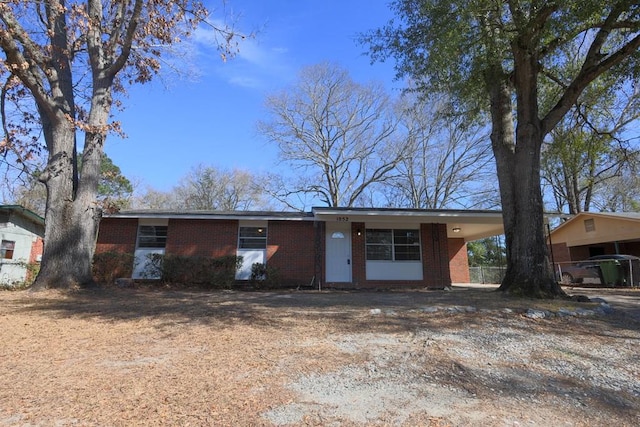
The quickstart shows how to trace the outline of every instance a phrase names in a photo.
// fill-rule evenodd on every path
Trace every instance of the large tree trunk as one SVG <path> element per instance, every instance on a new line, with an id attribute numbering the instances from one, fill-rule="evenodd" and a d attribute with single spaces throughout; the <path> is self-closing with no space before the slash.
<path id="1" fill-rule="evenodd" d="M 545 232 L 542 195 L 540 185 L 539 153 L 535 148 L 540 146 L 534 140 L 524 141 L 519 139 L 516 153 L 505 153 L 503 149 L 496 152 L 496 160 L 502 203 L 504 221 L 507 263 L 507 270 L 499 290 L 512 294 L 540 298 L 549 298 L 565 295 L 554 277 L 553 268 L 549 260 Z"/>
<path id="2" fill-rule="evenodd" d="M 507 260 L 507 271 L 499 290 L 510 294 L 541 298 L 549 298 L 565 295 L 554 277 L 552 267 L 549 261 L 544 229 L 544 219 L 540 175 L 540 151 L 542 143 L 542 134 L 536 122 L 519 123 L 518 131 L 514 133 L 511 94 L 508 79 L 492 77 L 490 86 L 491 90 L 492 143 L 496 164 L 502 204 Z"/>
<path id="3" fill-rule="evenodd" d="M 95 89 L 88 124 L 84 129 L 85 135 L 82 164 L 82 169 L 78 175 L 76 153 L 75 127 L 64 118 L 59 118 L 54 122 L 50 122 L 46 116 L 43 120 L 44 135 L 50 149 L 48 165 L 41 177 L 47 188 L 47 206 L 45 216 L 45 234 L 44 249 L 40 271 L 31 289 L 88 287 L 93 286 L 92 265 L 101 214 L 101 210 L 97 202 L 97 193 L 100 174 L 100 166 L 106 134 L 108 117 L 112 102 L 109 80 L 100 80 Z"/>
<path id="4" fill-rule="evenodd" d="M 45 130 L 45 137 L 50 139 L 49 147 L 53 148 L 49 154 L 49 161 L 41 177 L 47 189 L 47 202 L 45 218 L 45 237 L 41 268 L 32 289 L 37 290 L 48 288 L 66 288 L 93 285 L 92 270 L 92 261 L 100 214 L 95 201 L 77 197 L 75 158 L 75 127 L 65 120 L 54 123 L 43 123 Z"/>

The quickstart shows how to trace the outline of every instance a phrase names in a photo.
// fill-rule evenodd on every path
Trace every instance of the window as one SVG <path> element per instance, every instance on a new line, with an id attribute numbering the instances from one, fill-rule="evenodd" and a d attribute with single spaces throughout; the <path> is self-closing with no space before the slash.
<path id="1" fill-rule="evenodd" d="M 138 229 L 138 237 L 137 248 L 163 248 L 166 246 L 167 232 L 167 226 L 140 225 Z"/>
<path id="2" fill-rule="evenodd" d="M 238 249 L 266 249 L 267 243 L 267 227 L 239 227 L 239 240 Z"/>
<path id="3" fill-rule="evenodd" d="M 420 243 L 419 230 L 403 229 L 366 229 L 366 259 L 370 261 L 380 260 L 395 261 L 418 261 L 421 259 L 420 254 Z"/>
<path id="4" fill-rule="evenodd" d="M 2 239 L 0 246 L 0 259 L 13 259 L 13 257 L 15 246 L 15 241 L 3 240 Z"/>

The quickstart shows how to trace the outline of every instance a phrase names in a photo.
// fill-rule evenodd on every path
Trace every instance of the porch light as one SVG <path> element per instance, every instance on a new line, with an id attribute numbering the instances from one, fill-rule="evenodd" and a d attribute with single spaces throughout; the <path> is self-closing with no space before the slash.
<path id="1" fill-rule="evenodd" d="M 356 234 L 358 235 L 356 236 L 360 236 L 362 235 L 362 231 L 361 229 L 357 229 Z"/>
<path id="2" fill-rule="evenodd" d="M 451 230 L 455 233 L 459 233 L 461 230 L 461 228 L 459 227 L 455 227 Z"/>

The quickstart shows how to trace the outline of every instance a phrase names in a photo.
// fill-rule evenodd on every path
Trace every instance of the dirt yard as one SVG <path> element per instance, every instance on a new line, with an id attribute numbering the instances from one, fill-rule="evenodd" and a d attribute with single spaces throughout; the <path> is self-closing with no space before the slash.
<path id="1" fill-rule="evenodd" d="M 633 290 L 568 290 L 603 298 L 610 303 L 535 302 L 504 298 L 486 289 L 455 288 L 451 291 L 371 292 L 196 292 L 138 289 L 116 289 L 68 293 L 0 292 L 0 426 L 284 426 L 291 425 L 332 426 L 551 426 L 640 425 L 640 292 Z"/>

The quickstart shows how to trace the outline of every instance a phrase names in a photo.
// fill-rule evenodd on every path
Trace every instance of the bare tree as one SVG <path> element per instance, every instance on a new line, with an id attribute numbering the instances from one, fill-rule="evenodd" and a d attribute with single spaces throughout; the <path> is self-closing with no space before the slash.
<path id="1" fill-rule="evenodd" d="M 179 208 L 175 193 L 170 191 L 161 191 L 148 186 L 143 189 L 145 190 L 136 191 L 131 204 L 133 209 L 153 209 L 157 210 L 166 209 L 174 209 Z"/>
<path id="2" fill-rule="evenodd" d="M 619 175 L 607 181 L 603 188 L 596 188 L 592 201 L 593 206 L 596 210 L 604 212 L 640 212 L 640 153 L 636 152 L 632 155 L 632 159 Z"/>
<path id="3" fill-rule="evenodd" d="M 270 205 L 265 199 L 261 184 L 264 179 L 245 171 L 236 169 L 228 170 L 210 166 L 198 165 L 185 175 L 175 187 L 168 191 L 161 191 L 148 187 L 140 194 L 135 196 L 132 204 L 134 208 L 157 209 L 219 210 L 223 211 L 269 209 Z"/>
<path id="4" fill-rule="evenodd" d="M 383 185 L 383 191 L 390 206 L 402 206 L 425 209 L 438 209 L 458 207 L 468 207 L 474 203 L 473 196 L 482 191 L 483 182 L 495 171 L 486 128 L 470 120 L 468 115 L 463 115 L 452 110 L 448 97 L 442 95 L 425 98 L 416 97 L 414 93 L 408 91 L 403 98 L 400 108 L 401 125 L 406 131 L 408 144 L 406 156 L 399 162 L 397 175 Z"/>
<path id="5" fill-rule="evenodd" d="M 206 210 L 221 210 L 225 211 L 242 210 L 248 210 L 266 207 L 262 194 L 262 190 L 258 178 L 246 171 L 240 170 L 226 170 L 208 166 L 199 165 L 190 171 L 173 191 L 175 195 L 174 200 L 177 200 L 181 207 L 189 209 Z"/>
<path id="6" fill-rule="evenodd" d="M 543 181 L 555 204 L 555 210 L 572 214 L 591 210 L 597 199 L 600 206 L 607 205 L 606 201 L 612 196 L 614 187 L 622 182 L 619 178 L 626 174 L 627 178 L 631 178 L 640 153 L 637 144 L 629 135 L 636 135 L 628 132 L 631 125 L 638 122 L 640 115 L 640 91 L 635 87 L 622 87 L 613 79 L 601 79 L 586 90 L 576 105 L 550 133 L 550 143 L 543 147 L 542 162 Z M 633 183 L 633 179 L 624 179 L 627 184 Z"/>
<path id="7" fill-rule="evenodd" d="M 52 0 L 40 1 L 17 0 L 0 2 L 0 73 L 3 81 L 17 81 L 25 96 L 34 101 L 36 107 L 33 115 L 41 126 L 48 154 L 47 165 L 39 177 L 47 188 L 45 243 L 41 269 L 33 289 L 93 284 L 91 268 L 101 210 L 96 202 L 104 144 L 109 131 L 119 131 L 119 126 L 109 121 L 112 108 L 118 101 L 117 97 L 131 84 L 149 82 L 161 67 L 163 47 L 174 44 L 207 19 L 208 13 L 201 2 L 188 0 L 162 1 L 122 0 L 117 1 L 95 0 L 78 1 Z M 212 27 L 213 31 L 222 36 L 220 46 L 223 54 L 228 51 L 235 37 L 231 29 Z M 77 135 L 84 136 L 82 160 L 82 170 L 78 170 Z M 5 138 L 13 138 L 15 133 L 7 133 Z M 18 144 L 10 141 L 12 148 Z"/>
<path id="8" fill-rule="evenodd" d="M 296 85 L 282 92 L 268 97 L 266 103 L 271 119 L 257 123 L 259 132 L 278 146 L 281 159 L 294 167 L 299 173 L 295 182 L 288 182 L 286 187 L 276 193 L 282 201 L 299 194 L 313 195 L 329 206 L 352 206 L 368 186 L 388 180 L 404 154 L 405 147 L 396 140 L 397 119 L 394 115 L 390 99 L 381 86 L 374 84 L 361 85 L 353 81 L 345 69 L 329 63 L 322 63 L 302 69 Z"/>

